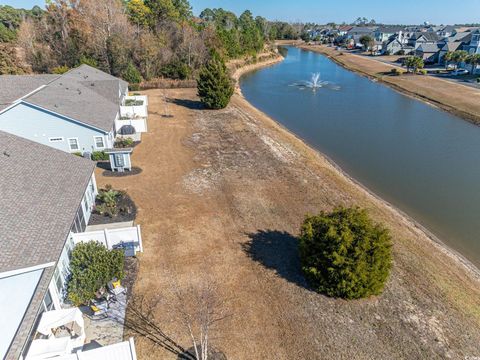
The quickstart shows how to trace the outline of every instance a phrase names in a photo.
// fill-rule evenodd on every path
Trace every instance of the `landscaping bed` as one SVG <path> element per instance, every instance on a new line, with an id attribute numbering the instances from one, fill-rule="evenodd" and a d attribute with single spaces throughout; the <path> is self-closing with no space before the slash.
<path id="1" fill-rule="evenodd" d="M 89 225 L 95 225 L 122 222 L 127 222 L 135 220 L 137 211 L 136 205 L 126 192 L 113 190 L 108 184 L 104 189 L 100 189 L 96 201 L 95 208 L 90 218 Z"/>
<path id="2" fill-rule="evenodd" d="M 102 174 L 103 176 L 108 177 L 124 177 L 137 175 L 141 173 L 142 173 L 143 170 L 141 168 L 137 167 L 132 167 L 131 171 L 117 172 L 119 171 L 112 171 L 108 169 L 105 170 Z"/>

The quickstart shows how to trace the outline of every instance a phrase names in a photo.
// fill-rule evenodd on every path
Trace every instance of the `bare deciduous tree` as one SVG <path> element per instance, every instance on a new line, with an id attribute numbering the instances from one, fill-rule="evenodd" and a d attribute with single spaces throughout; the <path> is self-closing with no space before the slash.
<path id="1" fill-rule="evenodd" d="M 217 285 L 212 281 L 203 279 L 197 283 L 190 284 L 185 286 L 180 285 L 178 281 L 172 280 L 170 290 L 165 294 L 161 294 L 165 289 L 160 290 L 150 297 L 135 297 L 129 301 L 128 313 L 125 324 L 127 328 L 150 341 L 154 344 L 184 359 L 197 360 L 208 360 L 215 351 L 212 346 L 213 336 L 217 324 L 232 315 L 227 310 L 226 302 L 220 297 Z M 174 340 L 172 335 L 168 335 L 157 316 L 161 309 L 167 309 L 172 318 L 180 327 L 183 336 L 188 336 L 192 344 L 192 348 L 188 351 Z M 169 279 L 175 279 L 169 275 Z"/>
<path id="2" fill-rule="evenodd" d="M 197 360 L 208 360 L 211 353 L 211 349 L 210 342 L 212 338 L 212 333 L 215 329 L 216 324 L 230 316 L 226 308 L 226 304 L 218 295 L 218 290 L 215 283 L 207 280 L 203 280 L 198 284 L 193 284 L 182 288 L 175 283 L 173 289 L 176 300 L 173 305 L 175 310 L 175 313 L 179 315 L 179 319 L 189 334 Z"/>

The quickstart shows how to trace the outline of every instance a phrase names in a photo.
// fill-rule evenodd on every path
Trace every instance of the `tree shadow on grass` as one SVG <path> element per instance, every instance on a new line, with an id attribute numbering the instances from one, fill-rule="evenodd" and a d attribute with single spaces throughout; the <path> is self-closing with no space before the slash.
<path id="1" fill-rule="evenodd" d="M 311 290 L 302 273 L 298 247 L 298 239 L 289 233 L 275 230 L 258 230 L 257 232 L 248 234 L 250 241 L 242 246 L 244 250 L 251 259 L 261 264 L 267 268 L 273 270 L 280 276 L 290 282 L 302 287 Z"/>
<path id="2" fill-rule="evenodd" d="M 168 98 L 167 101 L 176 105 L 184 107 L 188 109 L 197 110 L 204 109 L 204 106 L 200 101 L 196 100 L 184 99 L 172 98 Z"/>

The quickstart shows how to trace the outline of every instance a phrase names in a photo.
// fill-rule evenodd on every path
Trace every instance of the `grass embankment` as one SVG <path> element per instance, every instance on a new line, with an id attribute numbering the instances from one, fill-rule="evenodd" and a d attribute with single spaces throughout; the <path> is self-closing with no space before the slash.
<path id="1" fill-rule="evenodd" d="M 406 94 L 427 102 L 476 124 L 480 124 L 480 90 L 466 86 L 430 76 L 418 75 L 412 75 L 392 76 L 388 74 L 395 66 L 370 58 L 353 54 L 330 47 L 322 46 L 300 45 L 300 48 L 324 54 L 336 62 L 348 69 L 376 79 Z"/>
<path id="2" fill-rule="evenodd" d="M 480 283 L 473 270 L 462 264 L 454 254 L 433 240 L 410 220 L 351 180 L 324 157 L 249 104 L 240 94 L 235 94 L 229 107 L 219 111 L 202 110 L 194 89 L 149 90 L 149 132 L 144 134 L 132 157 L 133 164 L 144 170 L 138 175 L 120 178 L 105 178 L 97 171 L 98 186 L 110 183 L 117 189 L 126 189 L 138 207 L 137 222 L 141 224 L 145 251 L 139 258 L 140 266 L 133 293 L 145 296 L 168 296 L 172 276 L 181 285 L 194 283 L 208 277 L 215 281 L 233 316 L 218 324 L 212 339 L 214 346 L 224 351 L 229 359 L 445 359 L 462 359 L 480 355 Z M 338 205 L 358 205 L 367 209 L 373 218 L 390 228 L 394 241 L 394 266 L 385 291 L 381 296 L 359 301 L 346 301 L 329 298 L 311 291 L 306 284 L 299 267 L 296 237 L 305 214 L 333 208 Z M 186 348 L 190 340 L 169 307 L 160 301 L 155 315 L 164 331 Z M 146 339 L 136 338 L 137 353 L 140 359 L 177 359 L 175 355 L 152 345 Z M 169 100 L 168 111 L 174 117 L 165 117 L 164 92 Z"/>

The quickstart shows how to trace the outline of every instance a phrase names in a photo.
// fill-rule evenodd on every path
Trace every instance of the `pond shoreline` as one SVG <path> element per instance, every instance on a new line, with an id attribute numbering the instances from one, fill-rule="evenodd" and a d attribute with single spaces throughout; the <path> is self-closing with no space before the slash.
<path id="1" fill-rule="evenodd" d="M 455 261 L 455 263 L 464 268 L 475 280 L 480 282 L 480 269 L 462 254 L 449 246 L 432 232 L 412 217 L 378 195 L 373 191 L 356 179 L 350 175 L 331 158 L 322 152 L 316 149 L 298 135 L 294 133 L 281 123 L 257 108 L 246 99 L 242 93 L 239 85 L 242 76 L 253 71 L 270 66 L 274 65 L 284 60 L 281 55 L 277 58 L 237 68 L 233 76 L 236 82 L 236 93 L 234 97 L 235 102 L 240 102 L 242 109 L 248 112 L 256 112 L 261 114 L 261 118 L 270 123 L 283 132 L 286 133 L 311 151 L 315 153 L 333 167 L 340 177 L 344 178 L 355 186 L 359 187 L 364 192 L 391 211 L 403 221 L 424 234 L 431 241 L 431 245 Z M 341 65 L 349 71 L 359 72 L 348 68 L 329 56 L 325 55 L 333 61 Z M 373 77 L 365 73 L 364 76 Z M 382 82 L 382 84 L 391 85 L 387 83 Z M 408 92 L 400 91 L 403 94 Z"/>

